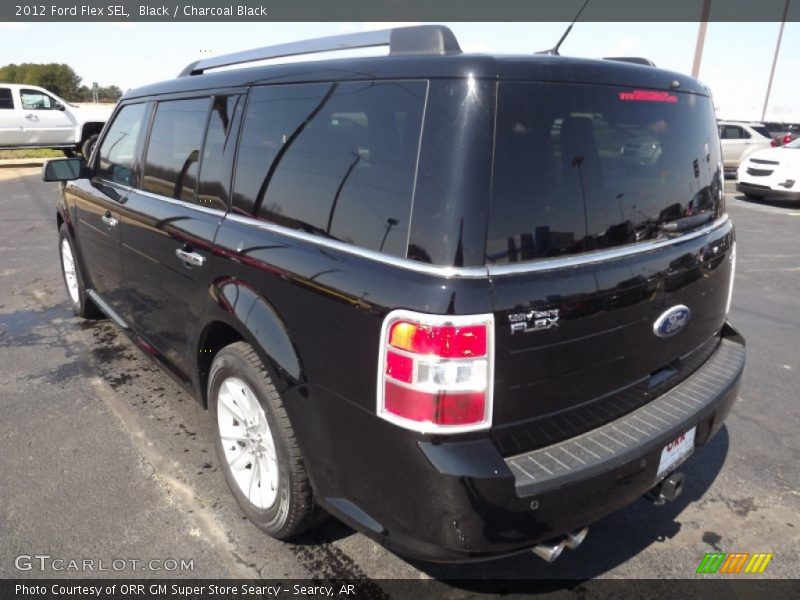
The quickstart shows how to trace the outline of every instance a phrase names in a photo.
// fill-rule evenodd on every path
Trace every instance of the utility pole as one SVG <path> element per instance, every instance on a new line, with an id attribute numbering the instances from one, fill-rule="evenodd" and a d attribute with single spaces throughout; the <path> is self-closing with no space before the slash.
<path id="1" fill-rule="evenodd" d="M 788 14 L 789 0 L 786 0 L 781 22 L 780 28 L 771 69 L 763 108 L 761 116 L 761 122 L 765 120 L 767 108 L 775 71 L 777 61 L 783 33 Z"/>
<path id="2" fill-rule="evenodd" d="M 704 44 L 710 10 L 710 4 L 711 0 L 704 0 L 695 51 L 692 69 L 691 76 L 698 79 Z"/>

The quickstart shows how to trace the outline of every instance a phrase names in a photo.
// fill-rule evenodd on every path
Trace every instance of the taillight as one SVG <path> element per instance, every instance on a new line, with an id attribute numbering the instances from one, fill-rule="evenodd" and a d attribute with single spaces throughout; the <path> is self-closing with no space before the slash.
<path id="1" fill-rule="evenodd" d="M 770 143 L 771 147 L 773 147 L 773 148 L 778 146 L 776 140 L 772 139 Z"/>
<path id="2" fill-rule="evenodd" d="M 395 310 L 385 318 L 381 332 L 377 398 L 377 411 L 379 416 L 402 427 L 425 433 L 456 433 L 490 428 L 492 416 L 494 321 L 492 315 L 447 316 L 431 315 L 404 310 Z"/>
<path id="3" fill-rule="evenodd" d="M 790 143 L 792 140 L 792 136 L 787 134 L 783 137 L 782 142 L 783 145 Z"/>

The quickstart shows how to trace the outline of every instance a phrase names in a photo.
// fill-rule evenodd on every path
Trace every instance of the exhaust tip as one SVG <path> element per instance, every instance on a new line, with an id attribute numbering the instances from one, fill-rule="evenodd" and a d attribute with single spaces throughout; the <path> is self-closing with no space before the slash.
<path id="1" fill-rule="evenodd" d="M 589 528 L 585 527 L 577 532 L 572 532 L 568 533 L 565 540 L 565 546 L 571 550 L 574 550 L 582 544 L 588 534 Z"/>
<path id="2" fill-rule="evenodd" d="M 566 541 L 563 540 L 559 543 L 551 542 L 541 543 L 536 545 L 533 549 L 533 553 L 535 554 L 549 563 L 554 562 L 561 554 L 566 546 Z"/>

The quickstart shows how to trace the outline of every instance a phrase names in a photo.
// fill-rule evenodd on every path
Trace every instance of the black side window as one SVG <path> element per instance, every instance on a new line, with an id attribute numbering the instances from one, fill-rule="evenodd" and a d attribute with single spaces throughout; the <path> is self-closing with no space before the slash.
<path id="1" fill-rule="evenodd" d="M 164 196 L 191 202 L 195 202 L 195 192 L 204 130 L 211 98 L 190 99 L 158 102 L 147 148 L 142 184 L 143 190 Z"/>
<path id="2" fill-rule="evenodd" d="M 252 90 L 243 129 L 234 187 L 233 207 L 237 212 L 254 215 L 281 225 L 394 255 L 405 256 L 423 109 L 427 85 L 423 80 L 397 82 L 360 82 L 259 87 Z"/>
<path id="3" fill-rule="evenodd" d="M 748 133 L 742 128 L 738 126 L 732 126 L 728 125 L 723 127 L 721 138 L 724 139 L 745 139 L 750 137 Z"/>
<path id="4" fill-rule="evenodd" d="M 0 110 L 5 109 L 13 109 L 14 107 L 12 95 L 11 90 L 7 88 L 0 88 Z"/>
<path id="5" fill-rule="evenodd" d="M 115 183 L 127 186 L 133 185 L 134 179 L 133 165 L 137 146 L 137 141 L 141 133 L 146 112 L 146 104 L 133 104 L 122 107 L 111 124 L 99 150 L 99 161 L 96 176 Z"/>
<path id="6" fill-rule="evenodd" d="M 236 138 L 241 118 L 244 95 L 214 96 L 208 124 L 200 171 L 197 199 L 199 204 L 222 210 L 227 209 L 236 143 Z"/>

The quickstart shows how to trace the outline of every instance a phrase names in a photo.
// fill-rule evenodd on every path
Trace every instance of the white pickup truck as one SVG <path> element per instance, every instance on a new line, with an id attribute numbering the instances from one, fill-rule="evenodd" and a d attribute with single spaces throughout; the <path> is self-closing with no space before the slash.
<path id="1" fill-rule="evenodd" d="M 113 105 L 78 107 L 70 104 L 45 89 L 30 85 L 0 83 L 0 149 L 49 148 L 62 149 L 67 156 L 78 152 L 88 156 L 101 130 L 113 111 Z"/>

